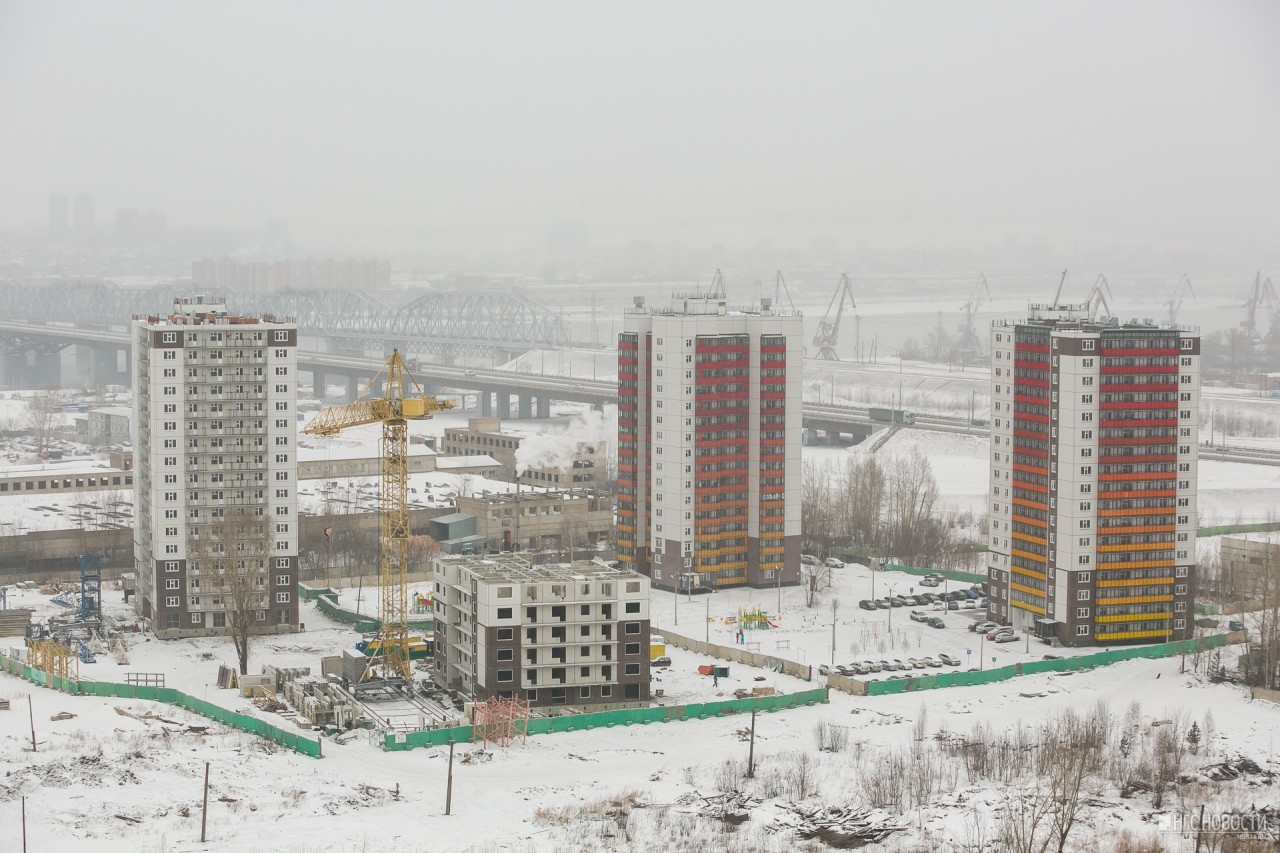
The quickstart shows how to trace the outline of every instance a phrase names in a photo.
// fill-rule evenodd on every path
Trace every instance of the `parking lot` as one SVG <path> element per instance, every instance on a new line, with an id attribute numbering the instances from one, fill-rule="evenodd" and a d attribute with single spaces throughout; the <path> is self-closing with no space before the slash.
<path id="1" fill-rule="evenodd" d="M 933 658 L 935 665 L 911 666 L 915 673 L 981 669 L 1042 658 L 1047 654 L 1066 656 L 1089 653 L 1097 649 L 1053 648 L 1036 639 L 1018 633 L 1014 642 L 996 643 L 967 628 L 986 619 L 985 610 L 958 601 L 954 610 L 931 604 L 906 604 L 906 597 L 929 593 L 946 596 L 971 586 L 943 581 L 938 587 L 923 586 L 920 577 L 899 572 L 872 571 L 863 565 L 854 564 L 822 571 L 818 591 L 811 602 L 805 590 L 795 587 L 778 590 L 738 588 L 704 595 L 681 595 L 677 605 L 674 594 L 657 590 L 650 599 L 653 624 L 696 639 L 740 647 L 814 666 L 832 667 L 875 661 L 881 669 L 855 674 L 863 680 L 906 676 L 909 659 Z M 890 596 L 903 598 L 901 606 L 866 610 L 858 602 Z M 941 628 L 910 618 L 913 610 L 941 620 Z M 883 661 L 902 663 L 903 669 L 884 669 Z M 766 618 L 746 621 L 753 613 Z M 943 663 L 944 654 L 956 663 Z"/>

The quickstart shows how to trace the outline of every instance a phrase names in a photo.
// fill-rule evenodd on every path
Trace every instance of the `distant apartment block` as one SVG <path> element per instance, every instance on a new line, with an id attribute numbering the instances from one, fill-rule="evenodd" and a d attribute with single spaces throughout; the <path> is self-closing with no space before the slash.
<path id="1" fill-rule="evenodd" d="M 676 298 L 668 308 L 646 308 L 641 300 L 626 314 L 618 345 L 619 384 L 617 552 L 620 563 L 652 577 L 654 584 L 668 589 L 687 584 L 714 586 L 791 584 L 799 582 L 803 335 L 802 316 L 765 305 L 753 310 L 729 311 L 723 297 L 693 294 Z"/>
<path id="2" fill-rule="evenodd" d="M 263 631 L 297 631 L 298 530 L 295 414 L 297 326 L 227 313 L 225 302 L 176 301 L 171 313 L 136 319 L 133 324 L 134 449 L 136 518 L 135 545 L 139 614 L 161 638 L 226 632 L 235 584 L 246 582 L 254 585 L 246 607 Z"/>
<path id="3" fill-rule="evenodd" d="M 89 444 L 122 446 L 132 441 L 132 408 L 120 406 L 92 409 L 87 414 L 87 427 L 86 438 Z"/>
<path id="4" fill-rule="evenodd" d="M 994 323 L 991 334 L 992 378 L 989 574 L 989 616 L 1067 645 L 1151 642 L 1188 637 L 1194 613 L 1198 420 L 1200 381 L 1200 340 L 1197 333 L 1144 322 L 1092 321 L 1087 305 L 1032 306 L 1027 321 Z"/>
<path id="5" fill-rule="evenodd" d="M 502 467 L 499 478 L 516 483 L 519 468 L 519 483 L 552 488 L 577 488 L 593 486 L 603 481 L 607 448 L 606 441 L 574 440 L 569 437 L 556 436 L 532 438 L 502 432 L 500 419 L 492 417 L 469 418 L 466 427 L 445 428 L 441 446 L 442 454 L 456 456 L 487 455 L 499 462 Z M 521 446 L 528 441 L 553 442 L 561 445 L 560 452 L 534 457 L 524 466 L 519 465 Z"/>
<path id="6" fill-rule="evenodd" d="M 435 646 L 432 675 L 437 684 L 476 702 L 493 697 L 524 698 L 535 709 L 571 708 L 585 711 L 647 706 L 650 694 L 649 651 L 649 580 L 634 572 L 583 561 L 565 565 L 536 566 L 514 555 L 490 557 L 448 556 L 435 560 Z"/>

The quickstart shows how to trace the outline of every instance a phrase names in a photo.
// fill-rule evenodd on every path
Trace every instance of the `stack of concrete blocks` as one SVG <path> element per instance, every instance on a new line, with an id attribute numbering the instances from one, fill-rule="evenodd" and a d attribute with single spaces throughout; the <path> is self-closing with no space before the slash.
<path id="1" fill-rule="evenodd" d="M 356 706 L 350 702 L 348 697 L 339 686 L 324 678 L 307 676 L 292 679 L 285 684 L 284 696 L 287 703 L 298 710 L 313 726 L 343 726 L 348 720 L 353 720 L 357 713 Z"/>
<path id="2" fill-rule="evenodd" d="M 265 694 L 270 695 L 276 693 L 276 682 L 274 674 L 262 674 L 258 675 L 243 675 L 239 677 L 239 683 L 241 696 L 247 698 L 257 698 Z"/>

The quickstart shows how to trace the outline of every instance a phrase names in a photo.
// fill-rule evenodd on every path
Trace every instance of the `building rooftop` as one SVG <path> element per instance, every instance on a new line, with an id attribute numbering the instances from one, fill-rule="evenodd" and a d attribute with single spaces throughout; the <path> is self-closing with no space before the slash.
<path id="1" fill-rule="evenodd" d="M 471 556 L 442 556 L 437 558 L 438 562 L 459 564 L 482 581 L 507 582 L 581 581 L 586 580 L 630 580 L 644 577 L 629 569 L 614 568 L 587 560 L 565 563 L 536 565 L 521 557 L 509 554 L 505 555 Z"/>
<path id="2" fill-rule="evenodd" d="M 132 417 L 133 412 L 130 407 L 120 406 L 111 406 L 109 407 L 97 407 L 90 410 L 90 414 L 96 413 L 102 415 L 124 417 Z"/>

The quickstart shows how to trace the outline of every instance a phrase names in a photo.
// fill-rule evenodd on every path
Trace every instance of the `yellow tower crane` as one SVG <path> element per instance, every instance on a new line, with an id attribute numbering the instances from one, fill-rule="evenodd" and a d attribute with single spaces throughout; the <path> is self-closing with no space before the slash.
<path id="1" fill-rule="evenodd" d="M 428 419 L 436 412 L 454 407 L 452 403 L 427 395 L 407 371 L 403 357 L 395 349 L 384 367 L 353 403 L 325 409 L 303 429 L 304 433 L 322 436 L 333 436 L 348 428 L 381 422 L 380 577 L 381 581 L 380 630 L 377 654 L 371 657 L 366 679 L 374 666 L 380 663 L 383 677 L 411 678 L 409 650 L 408 551 L 410 530 L 408 521 L 407 478 L 408 421 Z M 383 380 L 381 396 L 376 396 L 379 380 Z"/>

